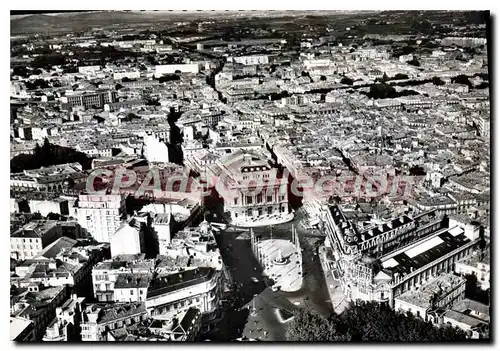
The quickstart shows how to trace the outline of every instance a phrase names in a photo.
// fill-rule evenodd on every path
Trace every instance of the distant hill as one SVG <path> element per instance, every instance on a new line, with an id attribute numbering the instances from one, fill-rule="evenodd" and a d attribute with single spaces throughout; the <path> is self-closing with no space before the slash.
<path id="1" fill-rule="evenodd" d="M 256 10 L 252 11 L 162 11 L 97 11 L 32 14 L 11 15 L 11 35 L 36 33 L 57 32 L 62 32 L 87 29 L 94 27 L 102 27 L 120 24 L 151 24 L 166 21 L 187 21 L 199 19 L 210 20 L 217 20 L 235 18 L 243 19 L 248 18 L 282 18 L 303 17 L 311 19 L 318 18 L 335 18 L 336 26 L 345 27 L 336 21 L 348 20 L 350 28 L 357 23 L 350 23 L 357 19 L 367 19 L 371 17 L 379 18 L 383 17 L 391 22 L 405 23 L 407 26 L 411 26 L 413 22 L 422 20 L 439 22 L 443 21 L 449 23 L 456 18 L 466 23 L 484 23 L 488 16 L 488 12 L 472 11 L 385 11 L 381 12 L 375 11 L 284 11 L 279 10 L 271 11 Z"/>
<path id="2" fill-rule="evenodd" d="M 153 18 L 144 13 L 117 11 L 97 11 L 93 12 L 62 13 L 52 14 L 36 14 L 24 16 L 14 16 L 18 18 L 11 18 L 11 34 L 30 33 L 44 32 L 48 30 L 53 31 L 60 31 L 89 28 L 94 27 L 117 24 L 129 24 L 143 22 Z"/>
<path id="3" fill-rule="evenodd" d="M 72 12 L 43 14 L 21 15 L 11 15 L 11 35 L 27 33 L 43 33 L 47 31 L 69 31 L 77 29 L 84 29 L 94 27 L 108 26 L 115 24 L 128 24 L 154 22 L 162 21 L 171 19 L 182 20 L 191 20 L 199 18 L 204 18 L 208 20 L 236 17 L 276 17 L 291 16 L 291 17 L 308 15 L 323 16 L 346 13 L 343 11 L 223 11 L 220 10 L 216 11 L 104 11 Z"/>

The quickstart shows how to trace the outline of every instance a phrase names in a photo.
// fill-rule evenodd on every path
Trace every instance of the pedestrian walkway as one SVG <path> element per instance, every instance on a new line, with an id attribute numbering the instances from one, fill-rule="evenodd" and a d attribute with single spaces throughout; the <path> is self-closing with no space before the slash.
<path id="1" fill-rule="evenodd" d="M 318 250 L 318 255 L 321 262 L 321 266 L 323 270 L 328 291 L 334 312 L 338 314 L 342 313 L 348 306 L 349 302 L 347 301 L 343 292 L 342 287 L 340 280 L 335 279 L 330 269 L 324 269 L 327 267 L 326 260 L 326 249 L 324 245 L 321 245 Z"/>
<path id="2" fill-rule="evenodd" d="M 294 217 L 294 212 L 286 214 L 280 215 L 270 215 L 272 216 L 265 215 L 248 220 L 244 219 L 233 220 L 231 223 L 232 226 L 239 227 L 244 227 L 248 228 L 253 227 L 264 227 L 268 226 L 281 224 L 286 223 L 292 221 Z"/>
<path id="3" fill-rule="evenodd" d="M 299 290 L 302 286 L 303 281 L 302 276 L 302 258 L 300 250 L 298 251 L 291 241 L 280 239 L 269 239 L 258 243 L 258 253 L 260 257 L 260 261 L 264 269 L 264 274 L 270 278 L 275 282 L 274 286 L 279 287 L 281 291 L 291 292 Z"/>

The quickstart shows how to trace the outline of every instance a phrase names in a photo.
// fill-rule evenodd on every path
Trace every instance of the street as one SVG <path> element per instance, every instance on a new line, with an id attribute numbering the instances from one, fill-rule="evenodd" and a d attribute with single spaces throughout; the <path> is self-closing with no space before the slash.
<path id="1" fill-rule="evenodd" d="M 249 338 L 256 338 L 257 332 L 261 340 L 272 341 L 284 340 L 287 325 L 280 322 L 276 313 L 276 308 L 282 308 L 290 312 L 302 307 L 314 309 L 325 316 L 329 316 L 333 311 L 317 250 L 319 246 L 324 240 L 320 233 L 312 233 L 299 224 L 304 216 L 299 212 L 292 222 L 272 227 L 272 238 L 291 239 L 291 229 L 293 224 L 297 230 L 302 250 L 304 275 L 302 288 L 296 292 L 290 293 L 279 291 L 274 292 L 267 288 L 262 273 L 262 268 L 251 250 L 248 230 L 243 228 L 229 228 L 216 234 L 216 239 L 222 255 L 224 263 L 231 275 L 236 288 L 229 298 L 232 304 L 226 314 L 217 327 L 204 337 L 214 341 L 224 341 L 230 334 L 233 339 L 244 335 Z M 255 235 L 263 240 L 271 237 L 270 227 L 254 228 Z M 252 309 L 255 295 L 255 305 L 258 311 L 256 317 L 249 314 L 248 308 Z M 257 283 L 252 280 L 253 277 L 257 279 Z"/>

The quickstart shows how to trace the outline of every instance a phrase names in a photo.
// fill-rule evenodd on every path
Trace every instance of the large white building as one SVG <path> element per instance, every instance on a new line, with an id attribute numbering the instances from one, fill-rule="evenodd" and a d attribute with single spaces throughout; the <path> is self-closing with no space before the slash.
<path id="1" fill-rule="evenodd" d="M 173 74 L 177 72 L 175 71 L 178 71 L 182 73 L 191 73 L 195 74 L 199 72 L 199 67 L 198 63 L 193 63 L 195 64 L 178 64 L 156 65 L 155 68 L 155 77 L 159 77 L 165 74 Z"/>
<path id="2" fill-rule="evenodd" d="M 249 65 L 268 64 L 269 62 L 269 57 L 266 55 L 251 55 L 247 56 L 243 56 L 235 57 L 228 58 L 228 61 L 238 63 L 245 65 Z"/>
<path id="3" fill-rule="evenodd" d="M 95 66 L 82 66 L 78 67 L 78 69 L 79 73 L 92 76 L 97 74 L 97 73 L 101 71 L 101 66 L 97 65 L 93 65 Z"/>
<path id="4" fill-rule="evenodd" d="M 278 177 L 277 169 L 272 168 L 268 160 L 260 152 L 247 150 L 238 150 L 224 157 L 207 167 L 207 173 L 210 177 L 210 181 L 224 201 L 224 208 L 233 223 L 238 223 L 242 225 L 254 223 L 260 221 L 276 219 L 278 222 L 280 218 L 284 221 L 291 215 L 288 203 L 287 185 L 288 179 Z"/>
<path id="5" fill-rule="evenodd" d="M 131 255 L 143 253 L 145 249 L 144 246 L 144 233 L 141 229 L 141 222 L 134 218 L 125 223 L 112 235 L 110 245 L 111 243 L 111 254 L 113 257 L 118 255 L 129 254 Z"/>
<path id="6" fill-rule="evenodd" d="M 144 138 L 144 146 L 143 153 L 145 158 L 150 162 L 168 163 L 169 159 L 168 148 L 166 144 L 158 139 L 155 135 L 149 135 Z"/>
<path id="7" fill-rule="evenodd" d="M 378 225 L 359 230 L 348 220 L 340 206 L 336 205 L 328 208 L 323 219 L 327 235 L 326 243 L 333 259 L 324 258 L 323 265 L 325 270 L 335 270 L 340 277 L 341 284 L 347 299 L 383 302 L 393 306 L 395 298 L 444 273 L 451 272 L 457 261 L 472 254 L 478 247 L 480 240 L 479 232 L 480 226 L 440 218 L 434 211 L 423 213 L 412 217 L 404 215 Z"/>
<path id="8" fill-rule="evenodd" d="M 99 242 L 110 242 L 110 239 L 121 225 L 122 219 L 125 215 L 126 211 L 125 202 L 125 196 L 121 194 L 117 195 L 106 194 L 100 195 L 91 195 L 84 194 L 79 195 L 77 213 L 78 222 L 93 238 Z"/>
<path id="9" fill-rule="evenodd" d="M 188 270 L 156 278 L 152 280 L 148 290 L 146 305 L 146 309 L 151 316 L 159 318 L 159 316 L 185 311 L 193 307 L 199 309 L 201 313 L 210 319 L 214 318 L 218 307 L 223 285 L 222 282 L 223 276 L 222 272 L 212 268 L 202 267 Z"/>
<path id="10" fill-rule="evenodd" d="M 113 73 L 113 79 L 116 80 L 121 80 L 125 78 L 132 79 L 139 79 L 141 75 L 140 76 L 140 71 L 136 70 L 125 70 L 123 71 L 118 71 Z"/>

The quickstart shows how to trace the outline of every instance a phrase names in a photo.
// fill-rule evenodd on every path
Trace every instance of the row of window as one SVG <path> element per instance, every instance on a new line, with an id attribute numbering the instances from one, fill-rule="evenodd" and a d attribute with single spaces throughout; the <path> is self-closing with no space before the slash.
<path id="1" fill-rule="evenodd" d="M 439 263 L 435 266 L 431 268 L 409 280 L 401 286 L 401 293 L 402 293 L 410 289 L 413 285 L 418 283 L 422 281 L 422 279 L 427 279 L 431 274 L 435 275 L 439 272 L 444 270 L 449 271 L 452 269 L 454 263 L 460 259 L 470 254 L 471 248 L 469 248 L 461 252 Z"/>
<path id="2" fill-rule="evenodd" d="M 112 290 L 112 284 L 104 284 L 98 285 L 100 284 L 95 284 L 95 291 L 108 291 Z M 100 288 L 101 286 L 101 290 Z M 105 288 L 102 288 L 103 287 Z"/>
<path id="3" fill-rule="evenodd" d="M 21 258 L 34 257 L 35 255 L 36 254 L 32 251 L 19 251 L 19 255 L 22 256 L 18 258 Z"/>
<path id="4" fill-rule="evenodd" d="M 243 175 L 243 179 L 245 180 L 252 179 L 260 179 L 262 175 L 262 178 L 269 178 L 269 174 L 267 173 L 265 174 L 253 174 L 252 176 L 248 175 Z"/>
<path id="5" fill-rule="evenodd" d="M 263 196 L 260 192 L 256 197 L 256 203 L 258 204 L 263 202 Z M 252 204 L 253 202 L 253 196 L 246 196 L 246 204 Z M 273 197 L 272 195 L 268 195 L 267 197 L 266 195 L 266 202 L 270 203 L 273 202 Z M 279 201 L 283 201 L 285 198 L 284 194 L 279 196 Z M 234 200 L 234 204 L 236 205 L 238 200 L 236 197 Z"/>
<path id="6" fill-rule="evenodd" d="M 30 243 L 36 242 L 34 243 L 40 242 L 36 240 L 38 239 L 28 238 L 30 239 L 24 238 L 22 241 L 25 243 L 29 242 Z"/>
<path id="7" fill-rule="evenodd" d="M 180 309 L 184 307 L 188 307 L 196 303 L 200 303 L 200 298 L 199 296 L 197 297 L 189 298 L 176 303 L 172 304 L 165 305 L 160 308 L 158 308 L 151 313 L 154 315 L 160 315 L 168 312 L 172 310 L 175 310 Z M 213 297 L 213 291 L 210 295 L 210 297 Z"/>
<path id="8" fill-rule="evenodd" d="M 247 209 L 246 214 L 248 217 L 252 217 L 254 214 L 254 209 Z M 264 208 L 257 208 L 257 214 L 258 216 L 262 216 L 264 213 Z M 267 208 L 267 214 L 269 215 L 273 214 L 273 208 L 274 207 L 270 206 L 268 207 Z M 286 209 L 284 205 L 279 207 L 279 212 L 282 213 L 286 211 Z M 235 217 L 238 217 L 238 215 L 239 214 L 235 213 Z"/>

